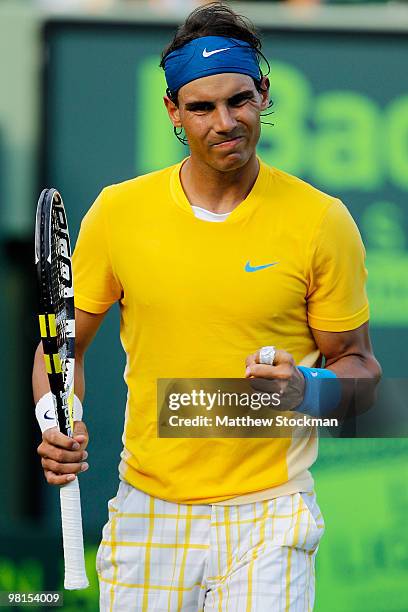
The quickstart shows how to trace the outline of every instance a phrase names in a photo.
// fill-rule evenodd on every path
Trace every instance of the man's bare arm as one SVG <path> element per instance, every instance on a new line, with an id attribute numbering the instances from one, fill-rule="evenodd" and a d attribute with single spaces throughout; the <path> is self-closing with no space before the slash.
<path id="1" fill-rule="evenodd" d="M 84 354 L 94 337 L 106 313 L 98 314 L 89 313 L 75 308 L 75 328 L 76 333 L 75 344 L 75 394 L 83 401 L 85 386 L 84 377 Z M 45 368 L 42 344 L 40 341 L 35 354 L 32 379 L 34 399 L 35 403 L 46 393 L 50 390 L 48 379 Z"/>
<path id="2" fill-rule="evenodd" d="M 75 478 L 75 474 L 87 467 L 83 462 L 87 457 L 86 447 L 88 443 L 88 434 L 84 421 L 76 421 L 74 427 L 74 438 L 69 438 L 54 428 L 49 429 L 43 432 L 43 439 L 37 450 L 40 456 L 46 479 L 51 484 L 63 484 Z M 76 309 L 75 314 L 76 337 L 75 342 L 75 393 L 82 402 L 85 390 L 84 367 L 84 356 L 87 349 L 94 337 L 106 313 L 98 314 L 89 313 Z M 36 404 L 40 398 L 50 390 L 44 362 L 42 345 L 40 342 L 35 354 L 32 379 L 34 400 Z"/>
<path id="3" fill-rule="evenodd" d="M 369 335 L 369 325 L 365 323 L 357 329 L 343 332 L 325 332 L 312 329 L 315 340 L 326 361 L 325 367 L 334 372 L 341 379 L 354 379 L 359 382 L 352 384 L 342 383 L 342 400 L 338 407 L 337 411 L 340 416 L 347 414 L 352 407 L 352 415 L 365 413 L 376 401 L 377 385 L 380 380 L 382 373 L 381 367 L 374 355 Z"/>
<path id="4" fill-rule="evenodd" d="M 372 347 L 369 335 L 368 322 L 356 329 L 343 332 L 326 332 L 313 329 L 311 330 L 321 354 L 325 356 L 326 362 L 325 367 L 333 371 L 340 378 L 371 378 L 377 381 L 381 378 L 381 368 L 373 353 Z"/>
<path id="5" fill-rule="evenodd" d="M 342 384 L 342 400 L 338 407 L 338 414 L 342 416 L 348 412 L 349 406 L 353 405 L 361 413 L 369 409 L 375 400 L 376 386 L 381 377 L 381 368 L 373 353 L 368 331 L 368 322 L 354 330 L 342 332 L 325 332 L 311 329 L 320 352 L 326 359 L 326 367 L 336 373 L 338 379 L 366 379 L 360 385 L 348 384 Z M 304 378 L 296 366 L 292 355 L 282 350 L 277 350 L 273 366 L 260 363 L 260 350 L 246 358 L 246 378 L 270 379 L 278 382 L 277 388 L 282 392 L 284 391 L 285 409 L 295 409 L 301 402 L 304 394 L 305 384 Z M 255 382 L 253 386 L 259 389 L 259 383 Z M 261 390 L 268 389 L 263 384 Z"/>

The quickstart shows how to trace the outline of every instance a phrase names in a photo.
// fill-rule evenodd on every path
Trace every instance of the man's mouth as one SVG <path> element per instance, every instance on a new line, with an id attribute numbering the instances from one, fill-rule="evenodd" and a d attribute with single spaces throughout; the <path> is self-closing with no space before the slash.
<path id="1" fill-rule="evenodd" d="M 218 148 L 226 149 L 234 147 L 234 146 L 240 142 L 243 138 L 242 136 L 239 136 L 228 139 L 226 139 L 217 143 L 215 143 L 211 146 Z"/>

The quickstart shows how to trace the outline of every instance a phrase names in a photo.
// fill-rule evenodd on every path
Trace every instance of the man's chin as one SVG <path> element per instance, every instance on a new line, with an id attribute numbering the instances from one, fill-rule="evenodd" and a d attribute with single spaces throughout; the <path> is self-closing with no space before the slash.
<path id="1" fill-rule="evenodd" d="M 212 162 L 210 165 L 215 169 L 222 172 L 227 172 L 239 169 L 243 167 L 248 163 L 249 159 L 248 155 L 243 155 L 240 153 L 235 151 L 225 155 L 221 158 L 215 160 L 211 160 Z"/>

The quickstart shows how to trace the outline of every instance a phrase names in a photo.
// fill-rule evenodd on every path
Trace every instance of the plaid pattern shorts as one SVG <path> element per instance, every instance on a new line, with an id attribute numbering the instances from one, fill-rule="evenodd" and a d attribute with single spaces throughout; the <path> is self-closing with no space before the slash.
<path id="1" fill-rule="evenodd" d="M 100 611 L 105 612 L 195 612 L 199 611 L 240 612 L 305 612 L 313 609 L 314 597 L 314 558 L 325 526 L 313 493 L 297 493 L 266 501 L 234 506 L 188 505 L 168 502 L 146 494 L 121 481 L 117 496 L 109 502 L 109 520 L 103 530 L 103 538 L 97 553 L 97 569 L 100 586 Z"/>

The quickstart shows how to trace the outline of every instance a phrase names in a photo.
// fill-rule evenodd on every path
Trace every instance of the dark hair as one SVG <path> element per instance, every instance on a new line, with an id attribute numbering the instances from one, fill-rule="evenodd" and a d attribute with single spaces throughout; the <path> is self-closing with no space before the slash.
<path id="1" fill-rule="evenodd" d="M 179 27 L 173 39 L 162 52 L 161 57 L 160 67 L 164 69 L 165 60 L 170 53 L 195 39 L 206 36 L 223 36 L 244 41 L 250 44 L 256 52 L 259 63 L 261 57 L 267 63 L 269 75 L 269 64 L 261 51 L 262 43 L 255 27 L 249 19 L 236 13 L 229 7 L 220 2 L 212 2 L 194 10 L 187 18 L 185 22 Z M 171 100 L 177 104 L 177 92 L 166 91 Z M 263 91 L 259 80 L 253 80 L 258 91 Z"/>
<path id="2" fill-rule="evenodd" d="M 261 51 L 262 43 L 254 24 L 247 18 L 234 12 L 230 7 L 220 2 L 211 2 L 194 10 L 179 27 L 172 41 L 166 46 L 161 55 L 160 67 L 164 69 L 166 57 L 172 52 L 197 38 L 208 36 L 223 36 L 244 41 L 250 44 L 256 52 L 258 63 L 263 59 L 267 66 L 268 70 L 265 76 L 260 68 L 261 78 L 268 75 L 270 71 L 270 66 L 268 61 Z M 172 92 L 167 88 L 166 94 L 178 106 L 178 91 Z M 188 145 L 186 138 L 181 135 L 182 129 L 174 128 L 174 132 L 179 141 Z M 258 92 L 265 92 L 260 80 L 253 79 Z M 273 101 L 269 100 L 268 109 L 273 105 Z M 272 111 L 261 116 L 272 114 Z M 270 122 L 260 121 L 272 125 Z"/>

